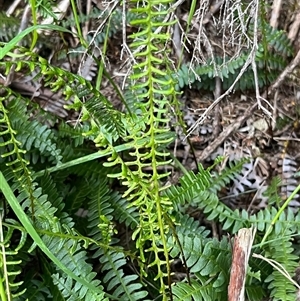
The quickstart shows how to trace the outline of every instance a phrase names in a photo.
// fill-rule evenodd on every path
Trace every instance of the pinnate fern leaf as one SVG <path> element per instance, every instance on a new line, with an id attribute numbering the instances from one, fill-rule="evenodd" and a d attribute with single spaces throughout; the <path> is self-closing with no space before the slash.
<path id="1" fill-rule="evenodd" d="M 114 251 L 108 250 L 109 251 L 100 252 L 96 255 L 100 257 L 100 262 L 102 266 L 101 272 L 105 275 L 103 279 L 103 283 L 107 285 L 107 291 L 114 291 L 113 295 L 121 300 L 128 300 L 133 301 L 140 300 L 144 300 L 148 293 L 143 287 L 141 283 L 138 281 L 138 275 L 135 274 L 127 275 L 124 274 L 123 268 L 126 264 L 126 259 L 123 252 Z"/>

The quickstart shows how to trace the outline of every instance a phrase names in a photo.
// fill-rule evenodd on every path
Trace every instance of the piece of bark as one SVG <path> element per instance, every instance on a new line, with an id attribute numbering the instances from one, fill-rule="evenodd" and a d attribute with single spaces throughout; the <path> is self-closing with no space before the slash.
<path id="1" fill-rule="evenodd" d="M 245 284 L 247 268 L 252 246 L 256 230 L 252 228 L 246 229 L 248 228 L 243 228 L 239 230 L 237 235 L 235 236 L 233 249 L 232 262 L 230 276 L 230 280 L 228 288 L 228 301 L 245 301 Z"/>

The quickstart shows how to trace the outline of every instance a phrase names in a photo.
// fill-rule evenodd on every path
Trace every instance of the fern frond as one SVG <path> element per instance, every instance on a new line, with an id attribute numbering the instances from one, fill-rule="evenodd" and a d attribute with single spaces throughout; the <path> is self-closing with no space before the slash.
<path id="1" fill-rule="evenodd" d="M 215 89 L 212 79 L 218 76 L 222 79 L 222 88 L 225 90 L 229 88 L 233 83 L 249 56 L 249 52 L 245 50 L 241 54 L 234 58 L 226 57 L 225 59 L 222 57 L 216 57 L 213 62 L 210 58 L 205 64 L 199 66 L 195 66 L 182 65 L 181 67 L 172 77 L 177 83 L 176 89 L 179 90 L 188 85 L 193 85 L 198 89 L 203 89 L 211 91 Z M 293 54 L 293 49 L 285 31 L 275 29 L 264 21 L 262 24 L 264 33 L 263 35 L 265 40 L 259 43 L 255 58 L 258 69 L 258 82 L 260 88 L 273 82 L 280 73 L 288 64 L 287 58 Z M 254 88 L 254 77 L 253 72 L 250 67 L 242 76 L 241 78 L 234 88 L 237 90 L 245 90 Z"/>
<path id="2" fill-rule="evenodd" d="M 82 125 L 78 125 L 73 127 L 69 125 L 66 123 L 60 123 L 58 127 L 58 133 L 59 139 L 66 140 L 70 144 L 71 142 L 74 147 L 72 148 L 76 147 L 81 146 L 85 141 L 84 133 L 88 132 L 90 130 L 89 125 L 86 124 Z"/>
<path id="3" fill-rule="evenodd" d="M 57 67 L 51 65 L 44 59 L 32 52 L 28 52 L 24 48 L 19 48 L 20 54 L 17 64 L 17 70 L 21 70 L 23 69 L 26 74 L 30 74 L 36 69 L 37 77 L 42 75 L 46 86 L 50 85 L 52 91 L 62 90 L 67 100 L 74 99 L 74 103 L 67 108 L 77 110 L 82 109 L 83 111 L 82 121 L 91 120 L 92 125 L 92 129 L 90 134 L 94 135 L 96 132 L 99 137 L 95 138 L 98 142 L 104 140 L 112 143 L 116 141 L 124 130 L 122 113 L 114 109 L 111 104 L 98 90 L 94 88 L 90 82 L 77 75 Z M 7 61 L 5 62 L 0 62 L 0 66 L 4 67 L 8 73 L 13 63 L 12 61 Z M 89 112 L 83 104 L 86 103 L 91 112 Z M 29 56 L 31 60 L 24 59 Z"/>
<path id="4" fill-rule="evenodd" d="M 114 291 L 113 295 L 121 300 L 128 300 L 132 301 L 141 300 L 145 300 L 144 298 L 149 294 L 143 287 L 141 283 L 137 281 L 139 276 L 135 274 L 127 275 L 124 274 L 123 268 L 126 264 L 126 259 L 124 253 L 110 250 L 104 252 L 100 250 L 94 255 L 100 258 L 100 262 L 102 266 L 101 270 L 104 275 L 103 281 L 107 286 L 107 291 Z"/>
<path id="5" fill-rule="evenodd" d="M 174 217 L 174 224 L 176 225 L 174 229 L 175 233 L 179 233 L 185 236 L 189 236 L 193 237 L 198 236 L 202 239 L 209 237 L 210 231 L 205 228 L 204 226 L 200 226 L 199 221 L 193 218 L 188 215 L 183 215 L 179 213 L 177 213 Z"/>
<path id="6" fill-rule="evenodd" d="M 230 245 L 227 239 L 223 238 L 220 242 L 215 239 L 202 238 L 197 232 L 193 235 L 191 232 L 189 236 L 178 234 L 178 238 L 182 246 L 183 254 L 180 255 L 182 249 L 175 245 L 174 245 L 169 254 L 174 258 L 179 256 L 184 256 L 189 272 L 194 274 L 201 280 L 201 284 L 210 283 L 209 287 L 221 296 L 221 301 L 227 294 L 226 289 L 229 282 L 229 273 L 231 262 L 231 258 Z M 169 243 L 172 244 L 171 239 L 169 239 Z"/>
<path id="7" fill-rule="evenodd" d="M 51 196 L 48 199 L 51 203 L 53 207 L 57 209 L 55 212 L 55 216 L 60 218 L 60 223 L 64 225 L 68 225 L 69 228 L 72 228 L 74 225 L 73 219 L 65 212 L 63 211 L 65 208 L 65 203 L 63 200 L 63 198 L 59 193 L 57 186 L 52 177 L 49 173 L 45 172 L 43 176 L 39 178 L 39 186 L 42 190 L 44 195 Z"/>
<path id="8" fill-rule="evenodd" d="M 199 172 L 196 176 L 193 172 L 189 172 L 180 179 L 180 184 L 169 187 L 165 192 L 173 203 L 175 208 L 179 205 L 190 204 L 197 206 L 202 209 L 208 220 L 217 220 L 221 222 L 224 230 L 232 229 L 233 233 L 237 232 L 241 228 L 248 224 L 248 213 L 243 210 L 241 215 L 238 210 L 233 211 L 219 200 L 216 194 L 217 190 L 221 187 L 222 184 L 226 183 L 241 169 L 243 162 L 240 162 L 230 169 L 225 169 L 223 176 L 213 178 L 208 170 L 204 170 L 200 164 L 199 167 Z"/>
<path id="9" fill-rule="evenodd" d="M 81 277 L 94 286 L 99 292 L 88 290 L 88 288 L 77 282 L 76 282 L 71 278 L 60 272 L 52 275 L 54 284 L 58 287 L 64 297 L 68 300 L 107 300 L 103 291 L 103 287 L 100 285 L 100 281 L 95 279 L 97 273 L 92 271 L 92 265 L 87 262 L 88 258 L 86 252 L 80 244 L 71 239 L 62 239 L 58 237 L 52 237 L 48 235 L 43 237 L 45 243 L 51 251 L 58 259 L 76 275 Z"/>
<path id="10" fill-rule="evenodd" d="M 267 258 L 271 258 L 281 265 L 292 277 L 295 273 L 296 269 L 298 266 L 299 257 L 293 254 L 294 248 L 292 247 L 291 236 L 294 233 L 285 227 L 281 231 L 275 230 L 275 234 L 269 236 L 270 241 L 267 249 L 266 256 Z M 264 281 L 270 284 L 268 287 L 271 291 L 271 296 L 274 300 L 291 301 L 296 299 L 296 288 L 293 283 L 277 270 L 275 268 L 272 274 Z M 280 238 L 278 241 L 278 236 Z"/>
<path id="11" fill-rule="evenodd" d="M 136 207 L 131 205 L 126 199 L 119 197 L 121 198 L 115 198 L 111 200 L 111 203 L 114 210 L 114 217 L 121 223 L 125 223 L 126 227 L 128 227 L 132 229 L 135 229 L 139 224 L 139 215 L 138 211 Z"/>
<path id="12" fill-rule="evenodd" d="M 12 125 L 17 133 L 16 138 L 21 144 L 21 147 L 26 151 L 26 155 L 29 161 L 30 156 L 28 156 L 33 149 L 38 149 L 42 158 L 49 158 L 52 163 L 56 164 L 60 164 L 62 158 L 61 154 L 61 150 L 56 147 L 55 137 L 52 131 L 45 125 L 43 125 L 37 121 L 32 121 L 28 120 L 30 115 L 30 110 L 27 109 L 28 104 L 22 99 L 16 97 L 9 102 L 7 106 L 8 116 L 10 120 Z"/>
<path id="13" fill-rule="evenodd" d="M 10 228 L 7 223 L 3 229 L 1 220 L 1 230 L 0 255 L 0 277 L 1 297 L 11 299 L 23 295 L 26 289 L 22 288 L 21 289 L 23 281 L 19 281 L 17 280 L 22 271 L 20 269 L 22 261 L 19 256 L 19 252 L 24 246 L 26 242 L 27 236 L 27 232 L 20 231 L 20 239 L 16 246 L 12 246 L 11 242 L 11 238 L 14 233 L 16 229 Z M 4 231 L 4 228 L 7 228 L 7 231 Z M 6 297 L 3 296 L 6 295 Z"/>
<path id="14" fill-rule="evenodd" d="M 114 230 L 114 226 L 112 223 L 113 218 L 112 214 L 114 210 L 112 203 L 119 205 L 120 195 L 110 190 L 107 184 L 107 177 L 99 177 L 99 181 L 96 181 L 93 186 L 94 195 L 90 195 L 90 199 L 88 209 L 88 228 L 91 229 L 90 235 L 94 241 L 99 242 L 103 247 L 99 248 L 99 246 L 94 245 L 90 248 L 95 252 L 93 257 L 99 259 L 102 266 L 101 270 L 103 274 L 103 283 L 106 284 L 108 291 L 113 291 L 114 296 L 123 300 L 139 300 L 143 298 L 147 295 L 147 291 L 143 290 L 141 284 L 137 282 L 138 276 L 134 274 L 130 275 L 125 275 L 123 269 L 126 264 L 125 255 L 119 247 L 117 252 L 113 246 L 110 247 L 115 239 L 113 238 Z"/>
<path id="15" fill-rule="evenodd" d="M 113 216 L 112 215 L 113 209 L 110 203 L 110 200 L 116 197 L 117 193 L 112 192 L 107 185 L 107 180 L 99 180 L 94 183 L 94 191 L 93 195 L 89 195 L 90 200 L 88 207 L 88 228 L 94 229 L 90 234 L 92 238 L 96 241 L 100 242 L 107 246 L 109 245 L 112 239 L 113 231 L 113 223 L 112 225 Z"/>
<path id="16" fill-rule="evenodd" d="M 63 221 L 68 222 L 68 224 L 62 224 L 56 215 L 58 211 L 48 199 L 47 195 L 43 194 L 41 187 L 37 187 L 33 192 L 35 210 L 34 214 L 35 220 L 35 226 L 38 231 L 42 232 L 42 240 L 51 253 L 60 260 L 61 264 L 71 271 L 76 276 L 81 277 L 91 284 L 92 289 L 89 290 L 84 284 L 75 281 L 71 278 L 62 273 L 57 266 L 56 276 L 53 276 L 54 282 L 62 292 L 62 295 L 69 300 L 106 300 L 101 286 L 99 281 L 94 279 L 96 275 L 92 270 L 92 265 L 86 262 L 88 258 L 84 249 L 91 241 L 82 236 L 78 235 L 75 230 L 70 229 L 74 224 L 73 220 L 66 215 L 62 216 Z M 19 193 L 18 198 L 19 203 L 26 209 L 30 201 L 26 192 Z M 13 190 L 19 189 L 20 185 L 17 181 L 13 186 Z M 54 188 L 50 183 L 44 187 L 49 187 L 50 191 Z M 11 172 L 12 176 L 8 175 L 8 179 L 13 178 L 14 174 Z M 60 216 L 64 215 L 61 211 Z M 81 242 L 85 243 L 82 246 Z"/>
<path id="17" fill-rule="evenodd" d="M 176 301 L 191 301 L 195 300 L 200 301 L 216 301 L 221 299 L 217 297 L 211 284 L 204 281 L 200 282 L 193 279 L 192 278 L 191 283 L 192 284 L 182 283 L 176 283 L 173 289 L 173 300 Z"/>
<path id="18" fill-rule="evenodd" d="M 7 158 L 5 164 L 10 170 L 5 169 L 8 173 L 12 172 L 15 174 L 8 177 L 10 178 L 14 177 L 16 182 L 18 182 L 21 188 L 20 190 L 27 195 L 30 202 L 31 211 L 34 212 L 34 205 L 33 205 L 35 198 L 33 194 L 35 187 L 31 173 L 28 167 L 29 162 L 25 158 L 26 151 L 21 148 L 21 142 L 16 139 L 17 133 L 13 127 L 9 116 L 9 112 L 4 104 L 6 100 L 15 101 L 16 103 L 22 101 L 21 96 L 15 94 L 7 87 L 3 87 L 4 95 L 0 97 L 0 125 L 3 130 L 0 130 L 0 137 L 1 139 L 0 148 L 1 158 Z M 2 168 L 4 173 L 4 166 L 3 168 Z"/>

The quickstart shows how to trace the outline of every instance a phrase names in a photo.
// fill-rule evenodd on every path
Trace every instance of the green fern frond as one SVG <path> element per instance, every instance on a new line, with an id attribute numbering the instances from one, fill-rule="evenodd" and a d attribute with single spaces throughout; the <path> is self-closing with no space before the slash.
<path id="1" fill-rule="evenodd" d="M 214 293 L 214 289 L 212 287 L 211 283 L 208 283 L 204 281 L 202 283 L 193 279 L 192 279 L 190 284 L 186 283 L 176 283 L 172 290 L 173 294 L 173 300 L 176 301 L 191 301 L 195 300 L 200 301 L 217 301 L 222 299 L 218 298 L 216 293 Z"/>
<path id="2" fill-rule="evenodd" d="M 213 181 L 212 182 L 212 186 L 209 191 L 213 191 L 215 193 L 230 183 L 230 181 L 234 180 L 237 175 L 242 171 L 243 167 L 244 164 L 248 162 L 247 158 L 236 161 L 231 161 L 229 160 L 228 164 L 229 165 L 224 167 L 220 173 L 218 173 L 212 172 Z"/>
<path id="3" fill-rule="evenodd" d="M 209 237 L 210 231 L 205 228 L 204 226 L 200 226 L 200 224 L 198 220 L 196 220 L 188 215 L 183 215 L 179 213 L 177 213 L 174 217 L 174 221 L 175 227 L 174 229 L 175 233 L 179 233 L 183 235 L 184 236 L 192 236 L 190 237 L 198 236 L 202 239 Z"/>
<path id="4" fill-rule="evenodd" d="M 187 202 L 191 202 L 199 192 L 207 191 L 211 186 L 211 174 L 200 165 L 199 166 L 199 172 L 197 175 L 192 171 L 189 172 L 182 177 L 181 177 L 179 185 L 173 185 L 166 190 L 165 192 L 170 200 L 175 204 L 173 205 L 179 204 L 183 204 Z"/>
<path id="5" fill-rule="evenodd" d="M 66 139 L 69 144 L 72 143 L 73 148 L 75 148 L 84 144 L 85 140 L 84 133 L 88 132 L 90 129 L 89 125 L 85 124 L 84 125 L 70 126 L 69 124 L 65 123 L 60 123 L 58 126 L 58 133 L 59 139 L 63 140 L 64 142 Z"/>
<path id="6" fill-rule="evenodd" d="M 81 277 L 90 282 L 95 287 L 95 291 L 88 290 L 84 285 L 77 283 L 75 288 L 75 283 L 72 279 L 67 277 L 58 270 L 53 278 L 55 283 L 62 292 L 62 295 L 68 300 L 99 300 L 105 300 L 104 294 L 98 280 L 94 280 L 96 273 L 92 272 L 92 266 L 86 262 L 87 258 L 85 249 L 91 241 L 82 236 L 78 235 L 72 228 L 74 224 L 73 220 L 63 213 L 58 211 L 43 192 L 41 187 L 37 187 L 33 193 L 35 210 L 34 214 L 35 220 L 35 226 L 37 230 L 43 233 L 42 238 L 45 244 L 52 254 L 59 258 L 63 264 L 76 275 Z M 19 203 L 26 209 L 30 205 L 26 191 L 20 193 L 18 196 Z M 53 186 L 50 182 L 44 185 L 50 193 L 53 190 Z M 11 188 L 20 189 L 18 183 Z M 56 215 L 57 213 L 62 218 L 60 222 Z M 59 199 L 54 200 L 60 206 Z M 67 222 L 69 224 L 61 224 L 61 221 Z M 85 243 L 83 246 L 81 242 Z"/>
<path id="7" fill-rule="evenodd" d="M 90 199 L 88 209 L 88 228 L 91 229 L 90 235 L 94 241 L 99 242 L 103 247 L 99 248 L 99 246 L 94 245 L 90 248 L 95 252 L 93 257 L 99 259 L 102 266 L 101 270 L 103 274 L 103 283 L 107 285 L 107 290 L 114 293 L 115 298 L 122 300 L 139 300 L 143 298 L 147 295 L 147 291 L 142 290 L 142 285 L 136 281 L 139 277 L 135 274 L 129 275 L 124 274 L 123 268 L 126 264 L 125 254 L 120 250 L 118 251 L 114 250 L 113 246 L 110 247 L 114 240 L 113 236 L 115 232 L 114 229 L 114 225 L 112 224 L 114 207 L 110 204 L 118 204 L 119 206 L 120 195 L 110 190 L 107 184 L 107 177 L 99 177 L 99 181 L 96 181 L 93 186 L 94 195 L 89 195 Z"/>
<path id="8" fill-rule="evenodd" d="M 12 125 L 16 132 L 16 139 L 21 143 L 21 147 L 26 151 L 26 157 L 30 160 L 30 152 L 34 151 L 34 149 L 38 149 L 42 158 L 49 158 L 52 163 L 56 164 L 60 164 L 62 158 L 61 154 L 61 150 L 57 148 L 56 143 L 56 138 L 51 130 L 45 125 L 43 125 L 37 121 L 33 121 L 29 120 L 30 112 L 27 108 L 28 104 L 24 100 L 19 97 L 15 97 L 7 104 L 8 116 L 10 120 Z"/>
<path id="9" fill-rule="evenodd" d="M 241 168 L 244 162 L 240 162 L 233 166 L 231 170 L 226 168 L 220 177 L 216 176 L 213 178 L 208 170 L 204 170 L 200 164 L 199 167 L 199 172 L 196 176 L 193 172 L 189 172 L 180 179 L 180 184 L 169 187 L 165 192 L 173 203 L 175 208 L 185 204 L 190 204 L 199 208 L 202 209 L 208 220 L 217 220 L 222 223 L 222 226 L 224 230 L 232 229 L 233 233 L 237 232 L 240 228 L 245 227 L 248 223 L 248 213 L 243 210 L 241 215 L 238 210 L 233 211 L 219 200 L 216 194 L 217 190 L 230 180 Z"/>
<path id="10" fill-rule="evenodd" d="M 126 199 L 119 197 L 121 198 L 115 198 L 111 200 L 111 204 L 114 210 L 114 217 L 121 223 L 125 223 L 126 227 L 133 229 L 135 229 L 139 224 L 139 215 L 138 211 L 136 207 L 131 205 Z"/>
<path id="11" fill-rule="evenodd" d="M 66 101 L 73 97 L 74 101 L 73 105 L 69 106 L 69 109 L 83 110 L 82 121 L 91 120 L 93 127 L 90 134 L 97 133 L 99 137 L 95 139 L 100 142 L 104 139 L 112 143 L 116 141 L 124 131 L 122 119 L 123 114 L 113 108 L 110 102 L 96 89 L 92 86 L 90 82 L 77 75 L 67 71 L 51 65 L 45 60 L 33 53 L 23 49 L 19 48 L 20 53 L 20 57 L 18 58 L 16 70 L 23 70 L 27 74 L 31 74 L 36 68 L 38 76 L 43 76 L 46 86 L 50 85 L 53 92 L 60 90 L 65 94 Z M 10 69 L 13 63 L 9 61 L 4 62 L 0 62 L 0 66 L 4 67 L 7 73 Z M 84 103 L 86 103 L 91 112 L 90 112 L 84 107 Z M 32 60 L 24 60 L 28 55 Z M 92 118 L 95 114 L 95 120 Z"/>
<path id="12" fill-rule="evenodd" d="M 227 239 L 223 238 L 220 242 L 215 239 L 202 238 L 197 232 L 193 235 L 191 232 L 189 236 L 178 234 L 179 240 L 182 246 L 183 254 L 189 273 L 195 274 L 200 279 L 205 283 L 210 283 L 210 289 L 213 290 L 223 298 L 227 295 L 226 289 L 229 282 L 229 273 L 231 262 L 231 258 L 230 245 Z M 179 256 L 182 250 L 175 245 L 170 251 L 170 255 L 174 258 Z M 168 243 L 172 244 L 170 238 Z"/>
<path id="13" fill-rule="evenodd" d="M 278 187 L 280 187 L 281 182 L 282 182 L 279 176 L 275 177 L 274 177 L 268 187 L 264 194 L 267 198 L 268 196 L 268 207 L 276 205 L 276 208 L 280 208 L 279 207 L 282 201 L 282 199 L 279 194 Z"/>
<path id="14" fill-rule="evenodd" d="M 263 232 L 267 231 L 268 228 L 275 217 L 277 215 L 278 211 L 273 205 L 270 209 L 268 208 L 261 210 L 256 214 L 249 216 L 249 222 L 256 227 L 259 231 Z M 294 232 L 298 231 L 299 220 L 300 216 L 296 215 L 296 217 L 290 207 L 286 212 L 282 212 L 279 219 L 276 222 L 274 226 L 275 228 L 275 232 L 279 235 L 281 235 L 281 232 L 288 229 Z"/>
<path id="15" fill-rule="evenodd" d="M 299 257 L 293 254 L 294 248 L 292 247 L 291 236 L 293 232 L 289 230 L 284 228 L 279 232 L 275 230 L 275 234 L 269 236 L 270 241 L 267 249 L 266 256 L 267 258 L 271 258 L 277 262 L 288 272 L 291 277 L 295 274 L 296 269 L 298 266 Z M 296 299 L 296 288 L 292 282 L 283 275 L 278 270 L 274 269 L 273 273 L 264 281 L 270 284 L 268 287 L 271 291 L 271 296 L 274 300 L 291 301 Z M 280 238 L 278 241 L 278 236 Z"/>
<path id="16" fill-rule="evenodd" d="M 125 130 L 124 126 L 122 122 L 122 114 L 118 111 L 112 108 L 107 106 L 104 102 L 99 101 L 99 96 L 94 97 L 90 97 L 89 101 L 86 101 L 84 105 L 86 110 L 87 110 L 88 114 L 87 116 L 83 116 L 82 120 L 84 120 L 88 117 L 88 118 L 92 117 L 94 121 L 97 126 L 97 133 L 106 133 L 105 137 L 111 145 L 113 143 L 120 137 L 125 137 Z M 107 124 L 104 128 L 103 124 Z M 97 138 L 94 140 L 98 141 L 98 139 Z M 107 134 L 110 133 L 110 136 Z M 99 142 L 101 142 L 102 138 Z M 108 119 L 109 117 L 109 123 Z"/>
<path id="17" fill-rule="evenodd" d="M 44 236 L 43 239 L 48 247 L 62 263 L 78 276 L 83 278 L 97 288 L 98 293 L 87 289 L 86 287 L 76 282 L 71 278 L 60 272 L 52 275 L 54 283 L 62 293 L 66 300 L 92 300 L 96 301 L 101 300 L 107 300 L 103 291 L 103 287 L 100 285 L 100 281 L 95 279 L 97 273 L 92 271 L 92 265 L 87 262 L 88 258 L 86 252 L 81 245 L 71 239 L 67 239 L 63 240 L 59 238 Z"/>
<path id="18" fill-rule="evenodd" d="M 119 298 L 119 300 L 131 300 L 129 301 L 145 300 L 144 298 L 149 294 L 143 287 L 141 283 L 137 281 L 139 277 L 135 274 L 127 275 L 124 274 L 123 268 L 126 264 L 126 259 L 124 253 L 110 250 L 104 252 L 100 250 L 94 255 L 100 258 L 100 262 L 102 266 L 101 270 L 104 275 L 103 279 L 103 283 L 107 285 L 107 291 L 113 291 L 114 298 Z"/>
<path id="19" fill-rule="evenodd" d="M 9 100 L 17 102 L 21 102 L 22 100 L 20 96 L 15 94 L 7 87 L 3 87 L 4 92 L 0 98 L 0 125 L 2 129 L 0 132 L 1 143 L 0 144 L 0 149 L 1 157 L 6 159 L 5 165 L 3 164 L 2 170 L 8 171 L 8 173 L 13 172 L 14 175 L 12 175 L 8 178 L 14 177 L 16 182 L 18 182 L 24 194 L 26 194 L 30 203 L 31 211 L 34 212 L 34 205 L 33 205 L 35 198 L 33 194 L 35 187 L 31 173 L 28 167 L 29 162 L 25 158 L 26 151 L 21 148 L 21 142 L 16 139 L 17 133 L 13 127 L 9 115 L 9 110 L 4 106 L 5 101 Z M 10 171 L 7 170 L 4 166 L 9 167 Z"/>
<path id="20" fill-rule="evenodd" d="M 26 241 L 27 235 L 25 232 L 19 231 L 21 236 L 19 242 L 15 247 L 10 245 L 11 236 L 13 235 L 14 229 L 8 227 L 8 232 L 4 231 L 3 232 L 4 228 L 1 229 L 3 240 L 0 244 L 0 276 L 1 286 L 0 284 L 1 298 L 5 299 L 15 298 L 20 295 L 24 294 L 26 289 L 19 289 L 22 285 L 23 281 L 17 281 L 18 277 L 21 273 L 20 267 L 22 262 L 19 258 L 19 251 L 24 245 Z"/>
<path id="21" fill-rule="evenodd" d="M 55 216 L 60 218 L 60 222 L 61 224 L 68 225 L 71 229 L 74 225 L 74 223 L 72 219 L 67 213 L 63 211 L 65 208 L 65 201 L 64 203 L 63 198 L 60 194 L 60 190 L 57 187 L 57 185 L 50 174 L 46 172 L 45 172 L 43 176 L 38 179 L 39 186 L 42 190 L 44 195 L 51 196 L 48 199 L 51 203 L 53 207 L 57 209 L 55 212 Z"/>
<path id="22" fill-rule="evenodd" d="M 88 207 L 88 228 L 93 229 L 90 235 L 95 241 L 100 242 L 107 246 L 111 243 L 112 237 L 114 233 L 113 224 L 111 224 L 113 217 L 112 215 L 113 209 L 111 205 L 110 200 L 117 197 L 117 193 L 112 193 L 107 185 L 107 180 L 99 180 L 93 184 L 94 190 L 94 194 L 89 196 L 90 199 Z"/>

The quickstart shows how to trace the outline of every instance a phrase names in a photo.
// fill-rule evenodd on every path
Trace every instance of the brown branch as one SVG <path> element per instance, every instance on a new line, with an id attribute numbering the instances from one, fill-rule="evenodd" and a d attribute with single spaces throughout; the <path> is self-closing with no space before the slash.
<path id="1" fill-rule="evenodd" d="M 289 34 L 288 32 L 288 37 L 292 43 L 293 42 L 294 42 L 296 38 L 299 31 L 300 23 L 300 10 L 296 15 L 294 20 L 291 26 L 290 27 Z"/>
<path id="2" fill-rule="evenodd" d="M 228 301 L 243 301 L 245 300 L 244 296 L 246 275 L 249 258 L 254 238 L 254 236 L 256 231 L 252 229 L 243 228 L 238 231 L 238 233 L 235 237 L 232 258 L 232 262 L 230 276 L 230 280 L 228 288 Z"/>
<path id="3" fill-rule="evenodd" d="M 282 4 L 282 0 L 274 0 L 272 7 L 272 13 L 271 15 L 270 24 L 273 28 L 277 28 L 278 26 L 278 21 Z"/>
<path id="4" fill-rule="evenodd" d="M 198 160 L 200 162 L 204 161 L 214 150 L 224 142 L 226 138 L 227 138 L 244 123 L 247 119 L 253 112 L 257 105 L 257 103 L 256 103 L 248 110 L 247 110 L 245 115 L 238 118 L 234 123 L 229 125 L 213 142 L 204 149 Z"/>
<path id="5" fill-rule="evenodd" d="M 297 54 L 293 60 L 291 62 L 283 71 L 278 77 L 274 83 L 268 88 L 268 94 L 270 95 L 273 90 L 278 89 L 283 82 L 286 77 L 293 72 L 294 69 L 299 65 L 300 61 L 300 49 Z"/>

